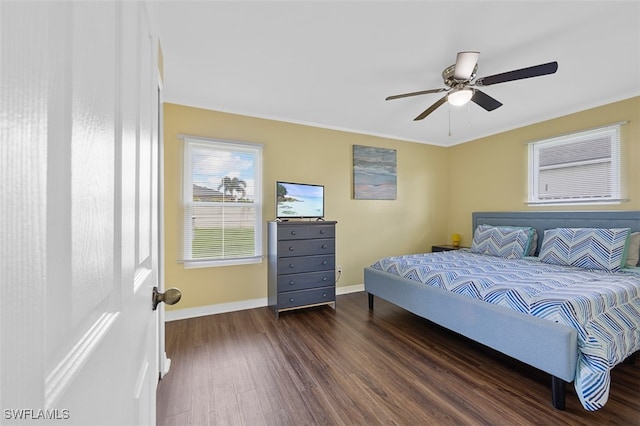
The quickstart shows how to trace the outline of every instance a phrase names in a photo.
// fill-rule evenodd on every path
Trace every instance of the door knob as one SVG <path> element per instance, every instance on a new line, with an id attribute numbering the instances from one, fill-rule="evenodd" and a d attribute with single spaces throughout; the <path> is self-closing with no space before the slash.
<path id="1" fill-rule="evenodd" d="M 152 302 L 153 310 L 156 310 L 157 306 L 161 301 L 168 305 L 173 305 L 177 303 L 181 298 L 181 291 L 176 288 L 172 288 L 168 289 L 163 293 L 158 291 L 158 287 L 154 287 L 152 295 Z"/>

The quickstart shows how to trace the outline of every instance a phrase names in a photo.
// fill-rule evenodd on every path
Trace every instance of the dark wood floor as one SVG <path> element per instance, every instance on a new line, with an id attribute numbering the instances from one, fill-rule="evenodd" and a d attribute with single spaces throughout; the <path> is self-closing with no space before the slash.
<path id="1" fill-rule="evenodd" d="M 378 424 L 419 425 L 640 425 L 640 362 L 621 364 L 613 370 L 609 403 L 600 411 L 588 412 L 582 408 L 571 385 L 567 386 L 566 411 L 558 411 L 551 406 L 550 376 L 472 342 L 377 298 L 374 311 L 369 311 L 365 292 L 338 296 L 336 312 L 327 306 L 283 313 L 277 321 L 267 307 L 173 322 L 166 324 L 167 354 L 172 359 L 171 370 L 158 386 L 157 421 L 159 425 L 374 425 Z"/>

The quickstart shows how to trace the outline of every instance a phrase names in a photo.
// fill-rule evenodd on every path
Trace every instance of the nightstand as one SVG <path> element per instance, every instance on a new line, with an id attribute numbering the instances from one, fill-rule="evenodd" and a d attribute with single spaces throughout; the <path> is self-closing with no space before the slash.
<path id="1" fill-rule="evenodd" d="M 465 247 L 460 246 L 456 247 L 452 245 L 433 245 L 432 248 L 432 252 L 441 252 L 446 251 L 457 250 Z"/>

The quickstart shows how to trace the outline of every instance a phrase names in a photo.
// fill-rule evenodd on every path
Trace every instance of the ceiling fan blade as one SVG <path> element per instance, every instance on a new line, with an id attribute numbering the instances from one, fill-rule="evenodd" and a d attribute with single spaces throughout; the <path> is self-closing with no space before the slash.
<path id="1" fill-rule="evenodd" d="M 450 89 L 443 88 L 439 88 L 441 89 L 434 89 L 421 91 L 402 94 L 390 96 L 384 99 L 387 100 L 391 100 L 396 99 L 413 96 L 428 94 L 434 93 L 438 93 L 449 90 Z"/>
<path id="2" fill-rule="evenodd" d="M 465 52 L 459 52 L 457 55 L 454 73 L 454 79 L 463 81 L 468 80 L 471 76 L 474 70 L 478 60 L 480 53 L 473 51 L 469 51 Z"/>
<path id="3" fill-rule="evenodd" d="M 488 111 L 492 111 L 498 108 L 504 104 L 498 101 L 494 98 L 479 90 L 475 89 L 474 94 L 470 101 L 472 101 L 483 108 Z"/>
<path id="4" fill-rule="evenodd" d="M 447 101 L 447 96 L 444 96 L 433 104 L 427 109 L 415 118 L 414 121 L 422 120 L 423 119 L 434 111 L 440 106 Z"/>
<path id="5" fill-rule="evenodd" d="M 545 75 L 552 74 L 556 72 L 558 68 L 558 63 L 554 61 L 548 63 L 502 73 L 476 79 L 474 84 L 478 86 L 486 86 L 494 84 L 523 79 Z"/>

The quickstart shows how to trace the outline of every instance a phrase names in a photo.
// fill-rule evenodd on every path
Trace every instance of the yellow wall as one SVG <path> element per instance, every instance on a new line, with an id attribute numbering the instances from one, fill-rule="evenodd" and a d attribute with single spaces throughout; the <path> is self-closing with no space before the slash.
<path id="1" fill-rule="evenodd" d="M 450 162 L 448 172 L 451 193 L 448 202 L 448 233 L 460 233 L 462 237 L 461 245 L 469 246 L 472 240 L 471 213 L 475 211 L 579 210 L 596 209 L 615 210 L 640 210 L 640 96 L 622 101 L 477 140 L 449 148 Z M 623 169 L 622 183 L 624 194 L 631 201 L 615 205 L 597 206 L 528 207 L 526 203 L 528 191 L 528 148 L 526 142 L 611 124 L 620 121 L 630 121 L 621 130 Z"/>
<path id="2" fill-rule="evenodd" d="M 165 180 L 165 251 L 166 285 L 181 287 L 183 298 L 179 305 L 166 309 L 181 309 L 266 298 L 267 289 L 267 261 L 256 265 L 193 269 L 185 269 L 177 262 L 178 230 L 181 225 L 179 198 L 181 183 L 181 155 L 178 134 L 260 143 L 264 144 L 264 221 L 274 219 L 275 180 L 283 180 L 325 184 L 327 220 L 337 220 L 337 264 L 344 266 L 338 287 L 363 284 L 363 268 L 382 256 L 429 251 L 432 244 L 449 243 L 451 232 L 462 234 L 461 245 L 471 245 L 471 213 L 477 211 L 572 210 L 576 207 L 528 207 L 525 203 L 527 196 L 527 146 L 525 142 L 577 131 L 625 120 L 630 122 L 622 127 L 623 183 L 629 202 L 604 207 L 608 209 L 640 210 L 640 97 L 630 99 L 459 145 L 446 148 L 280 122 L 169 104 L 164 105 Z M 352 200 L 352 148 L 353 144 L 397 149 L 398 197 L 395 201 Z"/>
<path id="3" fill-rule="evenodd" d="M 337 221 L 336 262 L 344 268 L 338 287 L 363 284 L 363 269 L 379 257 L 404 253 L 429 251 L 432 245 L 449 240 L 446 235 L 448 190 L 446 182 L 448 152 L 446 148 L 242 116 L 165 103 L 164 114 L 165 188 L 165 281 L 168 287 L 177 286 L 182 290 L 183 297 L 179 305 L 166 309 L 179 309 L 267 298 L 267 268 L 266 259 L 262 264 L 193 269 L 185 269 L 178 262 L 178 230 L 182 224 L 179 205 L 181 182 L 181 155 L 178 134 L 263 143 L 264 208 L 264 220 L 273 220 L 275 211 L 275 180 L 325 184 L 325 219 Z M 397 149 L 397 200 L 352 200 L 352 148 L 353 144 Z"/>

